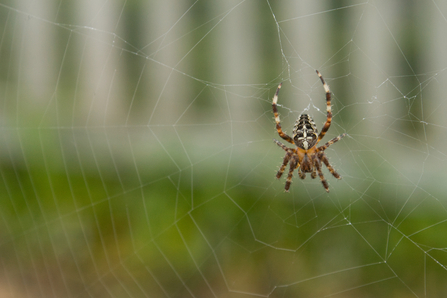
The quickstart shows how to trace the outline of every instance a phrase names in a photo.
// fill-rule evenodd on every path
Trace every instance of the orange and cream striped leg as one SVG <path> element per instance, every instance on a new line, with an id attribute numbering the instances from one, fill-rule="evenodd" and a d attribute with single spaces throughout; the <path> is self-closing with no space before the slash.
<path id="1" fill-rule="evenodd" d="M 285 158 L 284 156 L 283 162 L 281 166 L 276 175 L 276 178 L 279 179 L 280 179 L 292 155 L 290 153 L 286 153 Z"/>
<path id="2" fill-rule="evenodd" d="M 293 139 L 285 133 L 282 130 L 280 122 L 279 114 L 277 108 L 278 95 L 282 85 L 282 83 L 280 83 L 273 98 L 272 103 L 272 107 L 275 119 L 276 124 L 276 128 L 278 133 L 280 137 L 292 144 L 294 144 Z"/>
<path id="3" fill-rule="evenodd" d="M 313 179 L 315 179 L 317 175 L 316 171 L 316 167 L 313 167 L 311 175 L 312 180 Z"/>
<path id="4" fill-rule="evenodd" d="M 292 150 L 293 152 L 293 149 L 289 148 L 282 143 L 275 139 L 272 140 L 280 147 L 287 152 L 291 151 Z"/>
<path id="5" fill-rule="evenodd" d="M 285 186 L 285 191 L 288 192 L 292 181 L 293 175 L 294 170 L 298 167 L 299 167 L 299 165 L 298 161 L 294 158 L 293 157 L 290 161 L 290 167 L 288 175 Z"/>
<path id="6" fill-rule="evenodd" d="M 329 147 L 331 145 L 335 143 L 341 139 L 342 138 L 346 136 L 346 133 L 344 133 L 340 135 L 339 136 L 334 138 L 329 141 L 324 145 L 317 148 L 317 152 L 319 152 L 323 151 Z"/>
<path id="7" fill-rule="evenodd" d="M 315 166 L 321 181 L 327 193 L 328 191 L 329 193 L 329 186 L 322 172 L 321 166 L 319 161 L 315 159 L 314 166 Z"/>
<path id="8" fill-rule="evenodd" d="M 329 87 L 324 80 L 322 76 L 317 69 L 316 72 L 318 75 L 323 85 L 324 89 L 326 93 L 327 116 L 327 119 L 318 137 L 317 143 L 321 140 L 329 129 L 331 124 L 332 119 L 331 104 L 331 93 Z"/>
<path id="9" fill-rule="evenodd" d="M 287 165 L 287 164 L 292 156 L 292 155 L 294 152 L 294 150 L 285 146 L 285 145 L 275 139 L 273 139 L 276 144 L 286 151 L 286 154 L 283 160 L 283 162 L 281 166 L 276 175 L 276 179 L 277 177 L 279 179 L 282 175 Z"/>
<path id="10" fill-rule="evenodd" d="M 326 166 L 330 172 L 335 178 L 340 179 L 341 179 L 341 177 L 330 164 L 328 159 L 326 155 L 322 152 L 319 153 L 319 158 Z"/>

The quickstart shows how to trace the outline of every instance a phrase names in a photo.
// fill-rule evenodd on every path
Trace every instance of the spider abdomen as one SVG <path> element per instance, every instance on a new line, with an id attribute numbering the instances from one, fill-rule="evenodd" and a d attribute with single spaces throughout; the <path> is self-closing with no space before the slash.
<path id="1" fill-rule="evenodd" d="M 309 115 L 305 114 L 301 114 L 297 120 L 294 126 L 293 133 L 293 139 L 297 147 L 307 150 L 315 145 L 317 141 L 318 137 L 318 131 L 314 121 Z"/>

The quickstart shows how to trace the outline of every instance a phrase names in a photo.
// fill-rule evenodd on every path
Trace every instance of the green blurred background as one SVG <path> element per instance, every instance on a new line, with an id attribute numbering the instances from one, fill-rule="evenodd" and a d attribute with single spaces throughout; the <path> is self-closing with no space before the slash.
<path id="1" fill-rule="evenodd" d="M 447 140 L 446 95 L 442 86 L 447 85 L 447 5 L 446 1 L 272 1 L 250 0 L 226 1 L 110 1 L 0 0 L 0 197 L 0 297 L 447 297 L 447 205 L 446 192 Z M 290 133 L 297 117 L 304 112 L 313 115 L 320 130 L 326 118 L 324 90 L 314 70 L 321 71 L 333 93 L 333 123 L 324 141 L 346 132 L 347 136 L 326 151 L 331 163 L 344 179 L 337 181 L 323 168 L 331 190 L 327 194 L 318 180 L 294 178 L 290 193 L 284 193 L 285 179 L 274 179 L 284 153 L 271 140 L 277 136 L 270 102 L 279 82 L 283 82 L 278 106 L 284 131 Z"/>

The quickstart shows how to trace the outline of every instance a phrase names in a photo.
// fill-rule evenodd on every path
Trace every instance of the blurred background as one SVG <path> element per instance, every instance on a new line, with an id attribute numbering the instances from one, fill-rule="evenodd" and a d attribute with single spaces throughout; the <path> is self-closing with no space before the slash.
<path id="1" fill-rule="evenodd" d="M 445 181 L 447 177 L 447 98 L 443 86 L 447 86 L 447 1 L 289 1 L 234 0 L 226 1 L 112 1 L 0 0 L 0 297 L 412 297 L 447 297 L 447 202 Z M 290 133 L 301 112 L 312 115 L 320 130 L 326 119 L 324 90 L 314 70 L 319 69 L 332 90 L 333 123 L 323 142 L 346 132 L 347 136 L 326 150 L 331 163 L 344 179 L 336 180 L 325 167 L 323 171 L 331 190 L 327 194 L 318 179 L 299 179 L 296 173 L 289 193 L 284 192 L 285 179 L 274 179 L 285 153 L 271 139 L 278 138 L 270 102 L 279 83 L 283 82 L 278 107 L 284 131 Z"/>

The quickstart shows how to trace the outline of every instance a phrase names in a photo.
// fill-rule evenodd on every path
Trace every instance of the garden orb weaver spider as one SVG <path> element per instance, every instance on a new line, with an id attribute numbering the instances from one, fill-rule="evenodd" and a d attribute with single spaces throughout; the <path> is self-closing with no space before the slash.
<path id="1" fill-rule="evenodd" d="M 273 98 L 272 106 L 276 124 L 276 128 L 280 137 L 290 143 L 295 145 L 297 148 L 289 148 L 274 138 L 274 142 L 283 149 L 286 153 L 281 166 L 276 175 L 278 179 L 282 176 L 287 165 L 289 163 L 290 167 L 285 185 L 285 191 L 288 192 L 291 184 L 294 170 L 298 168 L 298 174 L 301 179 L 305 179 L 306 173 L 310 173 L 313 180 L 318 174 L 323 185 L 326 191 L 329 192 L 329 186 L 322 172 L 321 163 L 323 162 L 333 176 L 339 180 L 341 177 L 330 164 L 328 159 L 324 151 L 331 145 L 338 141 L 346 135 L 346 133 L 332 139 L 322 146 L 316 147 L 329 129 L 332 121 L 331 102 L 331 91 L 318 70 L 316 72 L 320 79 L 326 92 L 327 120 L 319 134 L 314 121 L 308 114 L 301 114 L 294 125 L 293 132 L 293 138 L 282 131 L 277 106 L 278 96 L 282 83 L 280 83 Z"/>

